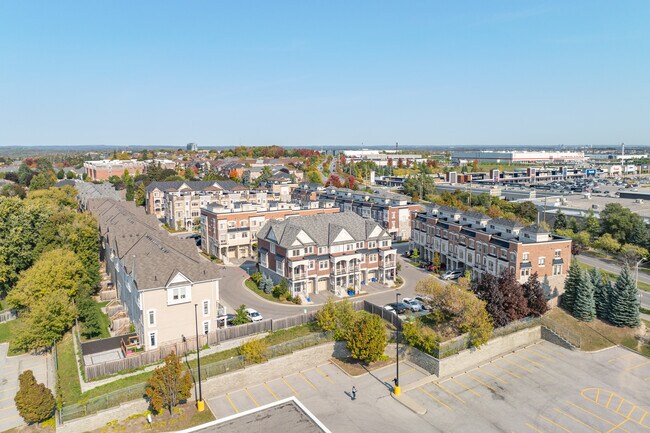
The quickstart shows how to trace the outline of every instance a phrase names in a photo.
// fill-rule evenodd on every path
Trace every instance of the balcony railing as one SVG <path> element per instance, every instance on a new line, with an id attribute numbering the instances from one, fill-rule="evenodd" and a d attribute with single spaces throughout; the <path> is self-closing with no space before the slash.
<path id="1" fill-rule="evenodd" d="M 292 272 L 290 279 L 294 280 L 293 281 L 306 279 L 307 277 L 307 273 L 305 272 L 297 272 L 299 273 L 294 272 L 293 274 Z"/>
<path id="2" fill-rule="evenodd" d="M 380 264 L 381 267 L 384 268 L 389 268 L 397 266 L 395 261 L 381 261 Z"/>

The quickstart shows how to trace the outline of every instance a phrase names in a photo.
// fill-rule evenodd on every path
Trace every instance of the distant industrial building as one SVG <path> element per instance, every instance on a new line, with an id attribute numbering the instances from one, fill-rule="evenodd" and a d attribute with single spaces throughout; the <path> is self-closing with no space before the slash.
<path id="1" fill-rule="evenodd" d="M 459 151 L 453 151 L 451 155 L 451 159 L 453 163 L 461 164 L 476 160 L 480 162 L 507 163 L 547 163 L 570 162 L 582 162 L 586 160 L 584 152 L 554 151 Z"/>

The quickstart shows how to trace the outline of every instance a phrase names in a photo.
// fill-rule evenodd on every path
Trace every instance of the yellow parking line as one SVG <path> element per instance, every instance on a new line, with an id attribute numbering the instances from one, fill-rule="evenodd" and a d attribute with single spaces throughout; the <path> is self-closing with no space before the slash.
<path id="1" fill-rule="evenodd" d="M 537 362 L 527 358 L 522 355 L 518 353 L 513 353 L 513 355 L 517 356 L 531 363 L 540 367 L 540 368 L 544 368 L 545 366 Z"/>
<path id="2" fill-rule="evenodd" d="M 480 394 L 474 390 L 468 387 L 462 383 L 458 381 L 454 378 L 453 377 L 450 379 L 467 390 L 475 394 L 475 395 L 480 397 L 482 395 Z"/>
<path id="3" fill-rule="evenodd" d="M 303 373 L 299 373 L 299 376 L 303 378 L 302 379 L 314 389 L 316 390 L 317 388 Z"/>
<path id="4" fill-rule="evenodd" d="M 541 418 L 546 421 L 567 432 L 568 433 L 572 433 L 572 432 L 559 424 L 544 416 L 540 415 L 540 419 Z"/>
<path id="5" fill-rule="evenodd" d="M 631 367 L 626 368 L 624 371 L 630 371 L 642 366 L 650 364 L 650 361 L 646 361 L 644 362 Z"/>
<path id="6" fill-rule="evenodd" d="M 286 381 L 284 377 L 283 376 L 282 380 L 292 391 L 297 396 L 299 396 L 299 393 Z"/>
<path id="7" fill-rule="evenodd" d="M 643 423 L 648 414 L 648 411 L 645 411 L 645 412 L 638 422 L 637 423 L 643 426 L 644 426 Z"/>
<path id="8" fill-rule="evenodd" d="M 566 359 L 566 355 L 562 354 L 560 350 L 552 349 L 546 350 L 542 350 L 541 347 L 545 348 L 543 349 L 549 349 L 543 346 L 541 346 L 537 349 L 541 352 L 549 356 L 554 357 L 558 357 L 561 359 Z"/>
<path id="9" fill-rule="evenodd" d="M 610 393 L 609 399 L 608 399 L 606 404 L 605 405 L 605 406 L 608 410 L 610 408 L 608 407 L 614 395 L 613 393 Z M 598 403 L 598 401 L 595 402 Z"/>
<path id="10" fill-rule="evenodd" d="M 403 372 L 400 372 L 400 376 L 403 376 L 413 372 L 414 370 L 415 372 L 415 368 L 410 368 L 410 369 Z M 394 378 L 394 374 L 383 379 L 384 383 L 385 382 L 392 380 Z"/>
<path id="11" fill-rule="evenodd" d="M 316 366 L 316 371 L 318 372 L 326 379 L 331 383 L 334 384 L 334 381 L 327 375 L 323 372 L 317 367 Z"/>
<path id="12" fill-rule="evenodd" d="M 226 397 L 229 402 L 236 413 L 239 413 L 239 411 L 235 404 L 233 402 L 228 394 L 225 394 Z"/>
<path id="13" fill-rule="evenodd" d="M 452 396 L 458 400 L 463 403 L 465 403 L 465 401 L 457 395 L 440 384 L 438 383 L 436 383 L 437 386 L 444 391 Z"/>
<path id="14" fill-rule="evenodd" d="M 614 431 L 618 429 L 620 429 L 625 430 L 620 427 L 628 421 L 628 419 L 625 419 L 620 423 L 616 425 L 606 432 L 607 433 L 613 432 Z"/>
<path id="15" fill-rule="evenodd" d="M 0 422 L 3 421 L 15 418 L 19 418 L 19 414 L 15 414 L 15 415 L 8 416 L 6 417 L 0 418 Z"/>
<path id="16" fill-rule="evenodd" d="M 261 406 L 259 404 L 251 394 L 247 388 L 244 388 L 245 391 L 249 397 L 257 407 Z"/>
<path id="17" fill-rule="evenodd" d="M 418 389 L 440 404 L 450 410 L 454 410 L 453 409 L 437 398 L 427 391 L 421 387 L 418 387 Z"/>
<path id="18" fill-rule="evenodd" d="M 478 370 L 492 377 L 505 384 L 509 383 L 508 382 L 502 379 L 497 376 L 490 373 L 486 370 L 483 369 L 479 367 Z"/>
<path id="19" fill-rule="evenodd" d="M 502 358 L 504 361 L 516 366 L 517 367 L 526 371 L 530 373 L 533 371 L 519 364 L 504 357 L 505 358 Z"/>
<path id="20" fill-rule="evenodd" d="M 587 413 L 598 419 L 611 425 L 615 425 L 614 423 L 604 418 L 603 418 L 596 414 L 574 403 L 567 401 L 565 401 L 569 404 L 581 410 L 586 413 Z"/>
<path id="21" fill-rule="evenodd" d="M 619 411 L 625 400 L 622 397 L 621 400 L 616 410 L 615 411 L 618 415 L 619 413 Z"/>
<path id="22" fill-rule="evenodd" d="M 555 360 L 547 356 L 541 352 L 535 349 L 531 348 L 529 348 L 529 350 L 541 357 L 545 359 L 550 361 L 554 361 Z"/>
<path id="23" fill-rule="evenodd" d="M 521 379 L 521 377 L 517 375 L 502 367 L 495 363 L 492 363 L 491 365 L 498 368 L 508 374 L 518 379 Z"/>
<path id="24" fill-rule="evenodd" d="M 608 363 L 612 363 L 620 359 L 636 355 L 637 354 L 631 353 L 625 353 L 625 354 L 618 356 L 607 361 Z"/>
<path id="25" fill-rule="evenodd" d="M 533 430 L 539 433 L 545 433 L 540 430 L 536 428 L 529 423 L 526 424 L 526 425 Z"/>
<path id="26" fill-rule="evenodd" d="M 275 393 L 268 385 L 267 383 L 264 383 L 264 385 L 266 388 L 275 399 L 275 400 L 279 400 L 279 398 Z"/>
<path id="27" fill-rule="evenodd" d="M 484 386 L 495 392 L 497 391 L 492 387 L 479 379 L 478 379 L 469 373 L 466 373 L 469 377 L 478 382 Z"/>
<path id="28" fill-rule="evenodd" d="M 3 407 L 5 408 L 0 408 L 0 411 L 6 410 L 16 407 L 12 405 L 13 406 Z"/>
<path id="29" fill-rule="evenodd" d="M 650 380 L 650 376 L 645 378 L 644 377 L 644 381 L 646 381 Z"/>
<path id="30" fill-rule="evenodd" d="M 575 417 L 563 411 L 558 408 L 555 408 L 556 411 L 565 416 L 575 421 L 596 432 L 596 433 L 600 433 L 600 431 L 596 429 L 582 421 Z"/>

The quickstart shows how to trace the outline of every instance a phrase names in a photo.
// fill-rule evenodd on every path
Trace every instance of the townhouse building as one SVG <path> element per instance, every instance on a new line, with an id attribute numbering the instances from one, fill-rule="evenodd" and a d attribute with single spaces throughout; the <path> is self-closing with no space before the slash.
<path id="1" fill-rule="evenodd" d="M 126 170 L 133 177 L 138 173 L 142 174 L 146 173 L 148 167 L 151 163 L 158 164 L 165 169 L 175 169 L 176 162 L 166 159 L 158 159 L 143 161 L 139 161 L 135 159 L 128 160 L 108 160 L 84 161 L 84 172 L 90 181 L 100 181 L 107 180 L 113 176 L 121 177 Z"/>
<path id="2" fill-rule="evenodd" d="M 485 272 L 497 276 L 507 269 L 512 269 L 521 283 L 525 282 L 531 274 L 537 272 L 547 289 L 556 288 L 562 293 L 565 279 L 571 262 L 571 240 L 551 233 L 538 225 L 525 226 L 518 222 L 501 218 L 491 218 L 481 213 L 472 211 L 462 211 L 452 207 L 435 205 L 428 208 L 426 212 L 418 212 L 413 221 L 413 230 L 410 247 L 417 248 L 422 258 L 427 261 L 433 261 L 434 254 L 438 253 L 442 264 L 447 270 L 455 269 L 468 270 L 473 278 L 478 278 Z"/>
<path id="3" fill-rule="evenodd" d="M 292 295 L 308 296 L 313 293 L 330 291 L 337 296 L 342 296 L 351 291 L 358 293 L 362 286 L 371 282 L 378 282 L 392 285 L 396 275 L 397 254 L 395 249 L 391 246 L 392 240 L 387 231 L 374 221 L 362 217 L 352 212 L 324 213 L 288 218 L 282 221 L 270 220 L 258 232 L 259 266 L 260 272 L 269 277 L 277 284 L 285 278 Z"/>
<path id="4" fill-rule="evenodd" d="M 212 255 L 227 263 L 236 258 L 255 257 L 257 244 L 257 233 L 268 220 L 282 220 L 293 217 L 323 213 L 336 213 L 340 210 L 336 208 L 307 208 L 296 204 L 280 202 L 272 202 L 265 204 L 238 202 L 227 206 L 217 204 L 209 205 L 201 209 L 201 248 L 207 254 Z"/>
<path id="5" fill-rule="evenodd" d="M 225 327 L 226 310 L 219 302 L 219 273 L 215 264 L 201 257 L 192 241 L 175 238 L 159 227 L 158 221 L 133 203 L 104 198 L 90 199 L 87 208 L 98 219 L 100 235 L 100 253 L 118 296 L 145 350 L 152 350 L 195 333 L 195 304 L 197 304 L 199 327 L 201 332 L 207 333 L 215 330 L 220 322 Z"/>
<path id="6" fill-rule="evenodd" d="M 379 224 L 395 241 L 405 241 L 410 239 L 411 233 L 411 222 L 414 212 L 423 209 L 420 205 L 412 203 L 408 196 L 379 190 L 373 192 L 357 191 L 345 188 L 326 187 L 319 195 L 319 202 L 324 203 L 331 203 L 345 212 L 353 212 L 365 218 L 370 218 Z"/>

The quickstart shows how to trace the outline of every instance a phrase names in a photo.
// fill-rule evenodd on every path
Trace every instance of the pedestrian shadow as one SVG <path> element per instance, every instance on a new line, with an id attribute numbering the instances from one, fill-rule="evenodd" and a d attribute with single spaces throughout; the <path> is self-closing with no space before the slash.
<path id="1" fill-rule="evenodd" d="M 352 400 L 353 398 L 352 399 L 352 394 L 350 392 L 346 391 L 344 391 L 344 394 L 347 396 Z"/>

